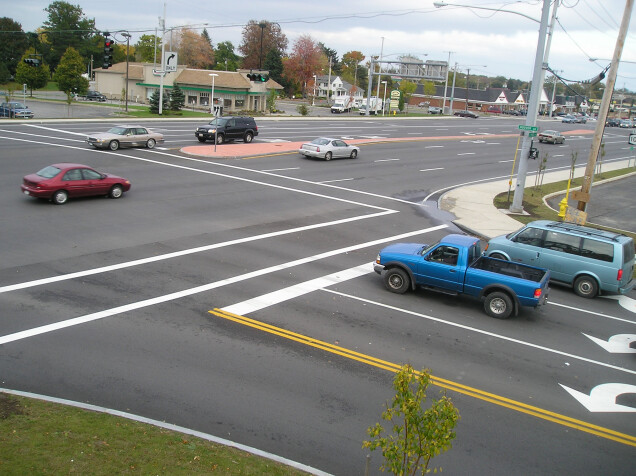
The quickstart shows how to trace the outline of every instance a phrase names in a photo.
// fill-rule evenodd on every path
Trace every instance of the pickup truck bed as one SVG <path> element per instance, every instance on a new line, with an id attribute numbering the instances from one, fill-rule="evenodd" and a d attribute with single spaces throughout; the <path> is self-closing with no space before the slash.
<path id="1" fill-rule="evenodd" d="M 374 268 L 377 273 L 383 276 L 386 288 L 395 293 L 403 293 L 418 286 L 440 292 L 457 295 L 464 294 L 484 301 L 484 311 L 492 317 L 504 319 L 517 312 L 520 306 L 538 307 L 546 302 L 548 293 L 549 270 L 482 256 L 479 239 L 462 235 L 449 235 L 433 246 L 414 243 L 400 243 L 388 246 L 379 252 Z"/>

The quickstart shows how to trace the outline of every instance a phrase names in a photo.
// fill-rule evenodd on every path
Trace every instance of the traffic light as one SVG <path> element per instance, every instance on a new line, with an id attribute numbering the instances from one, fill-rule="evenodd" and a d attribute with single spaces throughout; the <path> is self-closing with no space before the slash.
<path id="1" fill-rule="evenodd" d="M 254 73 L 250 73 L 246 75 L 251 81 L 260 82 L 265 82 L 269 79 L 268 75 L 264 74 Z"/>
<path id="2" fill-rule="evenodd" d="M 36 67 L 40 66 L 40 59 L 34 58 L 25 58 L 24 61 L 26 64 L 32 67 Z"/>
<path id="3" fill-rule="evenodd" d="M 113 50 L 114 40 L 106 38 L 104 42 L 104 57 L 103 62 L 102 69 L 107 69 L 112 66 L 113 56 Z"/>

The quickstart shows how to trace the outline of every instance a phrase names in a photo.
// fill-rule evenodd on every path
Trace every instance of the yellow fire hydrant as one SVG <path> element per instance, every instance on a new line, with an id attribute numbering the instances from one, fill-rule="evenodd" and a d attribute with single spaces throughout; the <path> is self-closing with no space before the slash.
<path id="1" fill-rule="evenodd" d="M 559 202 L 559 206 L 560 210 L 558 215 L 561 219 L 565 218 L 567 207 L 568 209 L 568 202 L 567 193 L 566 196 Z"/>

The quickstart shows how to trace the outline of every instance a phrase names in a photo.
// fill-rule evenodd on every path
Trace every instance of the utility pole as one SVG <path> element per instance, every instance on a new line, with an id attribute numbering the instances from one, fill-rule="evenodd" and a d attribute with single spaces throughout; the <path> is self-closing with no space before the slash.
<path id="1" fill-rule="evenodd" d="M 634 0 L 626 0 L 624 12 L 610 68 L 607 76 L 607 80 L 598 115 L 595 132 L 592 142 L 590 152 L 583 179 L 581 190 L 578 195 L 578 202 L 577 209 L 580 211 L 585 211 L 590 200 L 590 195 L 593 176 L 599 152 L 606 120 L 615 85 L 618 68 L 627 33 L 634 2 Z"/>
<path id="2" fill-rule="evenodd" d="M 442 106 L 442 114 L 446 113 L 445 112 L 445 108 L 447 93 L 448 82 L 450 63 L 451 54 L 453 53 L 452 51 L 448 51 L 448 59 L 447 63 L 446 74 L 444 90 L 444 94 Z"/>
<path id="3" fill-rule="evenodd" d="M 384 37 L 381 37 L 382 41 L 381 45 L 381 49 L 378 66 L 379 64 L 379 71 L 377 72 L 381 73 L 382 64 L 383 50 L 384 41 Z M 379 98 L 380 84 L 381 78 L 381 74 L 379 74 L 377 80 L 378 84 L 377 85 L 377 89 L 376 98 L 380 99 Z"/>
<path id="4" fill-rule="evenodd" d="M 126 98 L 125 99 L 125 111 L 128 112 L 128 99 L 129 77 L 129 41 L 131 36 L 129 33 L 125 32 L 121 34 L 123 35 L 122 36 L 126 37 L 127 44 L 126 53 L 126 73 L 125 94 Z"/>
<path id="5" fill-rule="evenodd" d="M 537 48 L 535 58 L 534 69 L 526 119 L 526 129 L 521 131 L 523 138 L 517 174 L 517 180 L 514 194 L 513 201 L 510 207 L 510 212 L 515 213 L 522 213 L 523 209 L 523 199 L 531 142 L 526 130 L 535 130 L 540 99 L 543 86 L 542 82 L 544 62 L 543 64 L 545 49 L 546 37 L 550 7 L 550 0 L 543 0 L 542 14 L 541 18 Z"/>
<path id="6" fill-rule="evenodd" d="M 159 106 L 158 111 L 159 115 L 162 115 L 163 107 L 163 90 L 165 71 L 165 58 L 164 60 L 165 52 L 165 32 L 166 10 L 166 3 L 164 2 L 163 18 L 161 19 L 162 37 L 161 44 L 162 42 L 161 58 L 160 79 L 160 83 Z"/>

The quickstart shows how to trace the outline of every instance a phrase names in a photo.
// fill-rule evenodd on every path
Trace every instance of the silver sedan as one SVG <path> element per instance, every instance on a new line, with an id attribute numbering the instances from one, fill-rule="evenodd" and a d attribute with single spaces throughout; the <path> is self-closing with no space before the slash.
<path id="1" fill-rule="evenodd" d="M 328 161 L 336 157 L 347 157 L 352 159 L 356 159 L 360 150 L 358 146 L 349 145 L 340 139 L 320 137 L 308 143 L 303 144 L 299 149 L 299 153 L 305 156 L 310 157 L 321 158 Z"/>
<path id="2" fill-rule="evenodd" d="M 113 151 L 123 147 L 146 147 L 150 149 L 154 148 L 156 144 L 161 144 L 165 141 L 162 133 L 153 132 L 144 127 L 135 125 L 123 125 L 113 127 L 104 133 L 94 133 L 87 137 L 86 142 L 96 148 L 108 148 Z"/>

